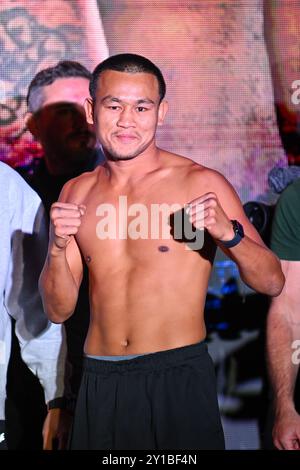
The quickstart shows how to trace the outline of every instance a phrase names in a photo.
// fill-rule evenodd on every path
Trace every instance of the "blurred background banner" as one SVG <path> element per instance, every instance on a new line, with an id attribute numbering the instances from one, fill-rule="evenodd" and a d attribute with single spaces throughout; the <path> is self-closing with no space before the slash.
<path id="1" fill-rule="evenodd" d="M 2 0 L 0 4 L 0 159 L 13 166 L 22 163 L 29 163 L 33 157 L 41 155 L 41 150 L 39 145 L 25 129 L 24 124 L 24 115 L 26 111 L 26 104 L 25 100 L 27 88 L 31 80 L 37 72 L 64 59 L 77 60 L 91 70 L 102 60 L 108 56 L 108 48 L 98 7 L 96 0 L 80 0 L 76 1 L 52 0 L 26 0 L 16 1 Z"/>
<path id="2" fill-rule="evenodd" d="M 24 129 L 23 117 L 26 109 L 24 98 L 26 88 L 37 71 L 62 59 L 78 60 L 91 69 L 109 54 L 131 52 L 145 55 L 161 67 L 167 80 L 170 111 L 165 125 L 159 132 L 159 142 L 162 147 L 186 156 L 222 172 L 233 184 L 244 201 L 263 196 L 267 190 L 267 172 L 276 165 L 284 165 L 286 161 L 277 126 L 274 95 L 284 113 L 282 119 L 294 117 L 298 110 L 290 105 L 291 82 L 297 77 L 299 48 L 299 5 L 293 0 L 278 1 L 258 0 L 245 1 L 227 0 L 162 0 L 158 1 L 134 0 L 18 0 L 14 1 L 2 0 L 0 8 L 0 102 L 1 106 L 0 127 L 0 158 L 13 166 L 39 154 L 38 146 Z M 285 44 L 289 45 L 287 54 Z"/>

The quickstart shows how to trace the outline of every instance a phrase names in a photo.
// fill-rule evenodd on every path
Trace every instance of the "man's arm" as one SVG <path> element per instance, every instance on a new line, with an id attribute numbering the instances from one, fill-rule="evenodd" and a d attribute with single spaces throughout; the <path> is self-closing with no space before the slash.
<path id="1" fill-rule="evenodd" d="M 299 288 L 300 270 L 300 261 L 281 261 L 282 268 L 286 279 L 285 285 L 280 295 L 272 300 L 268 315 L 267 330 L 267 347 L 269 371 L 271 383 L 273 387 L 275 411 L 275 421 L 273 431 L 273 438 L 275 446 L 280 449 L 300 449 L 300 415 L 296 412 L 294 404 L 294 392 L 296 379 L 299 366 L 297 357 L 292 356 L 296 354 L 292 347 L 294 340 L 300 340 L 300 292 Z"/>
<path id="2" fill-rule="evenodd" d="M 284 285 L 284 278 L 278 258 L 264 244 L 256 230 L 245 215 L 241 202 L 233 188 L 224 177 L 216 172 L 210 171 L 207 176 L 208 184 L 210 191 L 190 202 L 189 214 L 191 223 L 196 227 L 200 229 L 204 227 L 214 239 L 217 244 L 238 266 L 241 277 L 245 283 L 255 290 L 262 293 L 272 296 L 279 295 Z M 232 248 L 226 248 L 222 246 L 222 242 L 232 240 L 234 236 L 234 231 L 230 220 L 238 220 L 244 227 L 245 236 L 237 245 Z"/>
<path id="3" fill-rule="evenodd" d="M 67 184 L 62 191 L 59 202 L 53 204 L 50 213 L 50 230 L 48 252 L 44 267 L 41 274 L 39 284 L 45 311 L 49 319 L 55 323 L 61 323 L 68 319 L 73 313 L 76 306 L 80 286 L 83 274 L 83 267 L 81 254 L 76 242 L 75 237 L 81 224 L 81 219 L 85 211 L 85 206 L 65 202 L 70 184 Z"/>

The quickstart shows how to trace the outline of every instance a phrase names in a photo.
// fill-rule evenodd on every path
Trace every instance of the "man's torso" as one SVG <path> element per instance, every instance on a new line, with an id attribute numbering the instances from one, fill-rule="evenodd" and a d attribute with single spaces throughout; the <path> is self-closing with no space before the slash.
<path id="1" fill-rule="evenodd" d="M 207 236 L 203 250 L 190 250 L 184 241 L 173 239 L 168 215 L 163 223 L 161 217 L 157 218 L 158 209 L 163 207 L 165 214 L 172 214 L 175 204 L 182 209 L 190 200 L 208 191 L 204 178 L 202 187 L 195 187 L 195 172 L 198 180 L 201 168 L 188 160 L 177 157 L 169 163 L 129 184 L 118 187 L 112 184 L 105 168 L 98 168 L 93 174 L 85 175 L 69 194 L 66 202 L 84 204 L 87 208 L 76 240 L 83 257 L 89 268 L 91 317 L 90 326 L 85 346 L 85 353 L 95 355 L 122 355 L 151 352 L 179 347 L 198 342 L 206 336 L 203 313 L 208 281 L 215 250 L 213 242 Z"/>

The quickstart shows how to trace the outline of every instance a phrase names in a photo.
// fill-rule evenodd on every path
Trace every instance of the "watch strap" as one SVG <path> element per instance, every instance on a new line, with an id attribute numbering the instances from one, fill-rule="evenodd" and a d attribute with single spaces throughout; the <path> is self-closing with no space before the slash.
<path id="1" fill-rule="evenodd" d="M 244 233 L 242 225 L 236 220 L 231 220 L 232 225 L 234 230 L 235 235 L 232 240 L 226 241 L 220 241 L 220 243 L 223 247 L 227 248 L 231 248 L 237 245 L 244 237 Z"/>

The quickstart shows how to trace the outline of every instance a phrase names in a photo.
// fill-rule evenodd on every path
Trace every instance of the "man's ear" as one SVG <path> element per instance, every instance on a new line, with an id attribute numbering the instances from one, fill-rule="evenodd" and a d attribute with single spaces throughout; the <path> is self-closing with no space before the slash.
<path id="1" fill-rule="evenodd" d="M 94 124 L 93 111 L 93 102 L 92 98 L 86 98 L 84 103 L 84 107 L 86 115 L 86 119 L 88 124 Z"/>
<path id="2" fill-rule="evenodd" d="M 25 125 L 26 127 L 36 139 L 39 139 L 39 135 L 38 128 L 34 114 L 30 112 L 26 112 L 24 120 L 25 120 Z"/>
<path id="3" fill-rule="evenodd" d="M 168 102 L 164 100 L 160 103 L 158 111 L 158 126 L 160 126 L 163 124 L 166 114 L 168 110 Z"/>

